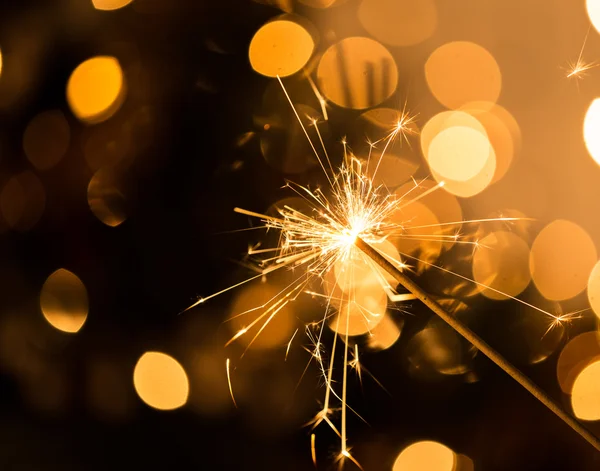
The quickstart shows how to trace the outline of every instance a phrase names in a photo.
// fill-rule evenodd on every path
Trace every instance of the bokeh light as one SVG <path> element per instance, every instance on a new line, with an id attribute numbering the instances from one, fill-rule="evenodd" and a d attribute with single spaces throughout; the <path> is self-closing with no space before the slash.
<path id="1" fill-rule="evenodd" d="M 249 51 L 249 57 L 252 68 L 257 72 L 268 77 L 284 77 L 294 74 L 303 68 L 311 57 L 315 46 L 313 39 L 308 31 L 298 23 L 287 20 L 275 20 L 264 25 L 256 32 L 250 44 Z"/>
<path id="2" fill-rule="evenodd" d="M 46 200 L 46 194 L 41 181 L 32 171 L 26 171 L 10 178 L 6 183 L 0 194 L 0 208 L 3 217 L 9 227 L 19 231 L 27 231 L 34 227 L 42 215 L 45 208 Z"/>
<path id="3" fill-rule="evenodd" d="M 435 30 L 437 25 L 437 10 L 433 0 L 362 0 L 358 10 L 358 18 L 363 26 L 375 39 L 392 46 L 408 46 L 417 44 L 429 38 Z"/>
<path id="4" fill-rule="evenodd" d="M 598 261 L 592 270 L 588 279 L 587 289 L 587 293 L 590 306 L 595 314 L 600 318 L 600 261 Z"/>
<path id="5" fill-rule="evenodd" d="M 591 23 L 598 32 L 600 32 L 600 1 L 596 0 L 586 0 L 587 12 Z"/>
<path id="6" fill-rule="evenodd" d="M 179 408 L 186 404 L 189 392 L 189 382 L 184 368 L 172 357 L 164 353 L 153 351 L 148 351 L 141 356 L 135 366 L 133 380 L 136 392 L 143 402 L 149 406 L 159 410 L 171 410 Z"/>
<path id="7" fill-rule="evenodd" d="M 493 56 L 483 47 L 474 43 L 465 41 L 457 41 L 442 45 L 431 54 L 425 65 L 425 71 L 427 82 L 432 93 L 439 102 L 450 109 L 456 109 L 467 103 L 475 101 L 496 102 L 500 94 L 502 82 L 500 69 Z"/>
<path id="8" fill-rule="evenodd" d="M 596 163 L 600 164 L 600 134 L 598 131 L 600 128 L 600 99 L 595 99 L 590 105 L 585 115 L 583 128 L 584 140 L 589 153 Z M 596 3 L 600 6 L 600 1 Z M 598 8 L 600 12 L 600 7 L 598 7 Z"/>
<path id="9" fill-rule="evenodd" d="M 585 368 L 577 377 L 573 385 L 571 400 L 574 415 L 578 418 L 583 420 L 592 421 L 600 420 L 600 361 L 596 361 Z"/>
<path id="10" fill-rule="evenodd" d="M 98 170 L 93 176 L 88 185 L 87 192 L 87 198 L 89 206 L 93 214 L 103 223 L 111 227 L 115 227 L 124 222 L 127 218 L 126 198 L 123 192 L 120 188 L 118 177 L 113 168 L 108 167 Z"/>
<path id="11" fill-rule="evenodd" d="M 364 37 L 350 37 L 342 40 L 327 49 L 320 60 L 317 70 L 317 76 L 322 94 L 334 103 L 344 108 L 362 109 L 378 105 L 392 95 L 396 89 L 398 81 L 398 72 L 396 64 L 392 55 L 385 47 L 375 40 Z"/>
<path id="12" fill-rule="evenodd" d="M 491 289 L 503 292 L 510 296 L 517 296 L 527 287 L 531 279 L 529 268 L 529 247 L 523 239 L 512 232 L 504 231 L 498 231 L 487 235 L 478 241 L 479 247 L 475 250 L 472 261 L 473 277 L 475 281 L 492 289 L 482 288 L 482 294 L 491 299 L 503 300 L 509 298 Z"/>
<path id="13" fill-rule="evenodd" d="M 548 299 L 557 301 L 569 299 L 575 296 L 585 289 L 591 271 L 597 260 L 597 252 L 594 243 L 585 230 L 575 223 L 565 220 L 556 220 L 548 225 L 538 234 L 531 248 L 530 261 L 530 269 L 533 281 L 542 295 Z"/>
<path id="14" fill-rule="evenodd" d="M 567 394 L 571 394 L 575 380 L 584 369 L 589 365 L 600 360 L 600 334 L 595 331 L 583 333 L 570 340 L 562 350 L 558 359 L 557 366 L 557 379 L 562 391 Z"/>
<path id="15" fill-rule="evenodd" d="M 93 6 L 98 10 L 104 10 L 108 11 L 115 10 L 119 9 L 131 3 L 134 0 L 92 0 Z"/>
<path id="16" fill-rule="evenodd" d="M 393 346 L 400 337 L 403 324 L 402 318 L 399 323 L 395 322 L 393 318 L 388 314 L 384 314 L 383 319 L 374 326 L 370 331 L 367 340 L 367 347 L 372 350 L 384 350 Z"/>
<path id="17" fill-rule="evenodd" d="M 108 56 L 96 56 L 81 63 L 72 73 L 67 84 L 67 100 L 74 115 L 80 120 L 89 124 L 93 124 L 107 120 L 119 109 L 125 97 L 125 82 L 121 66 L 116 58 Z"/>
<path id="18" fill-rule="evenodd" d="M 67 151 L 70 143 L 70 130 L 69 125 L 63 113 L 59 110 L 52 110 L 40 113 L 31 120 L 25 130 L 23 137 L 23 147 L 26 155 L 30 162 L 39 170 L 46 170 L 52 168 L 63 158 Z"/>
<path id="19" fill-rule="evenodd" d="M 412 444 L 405 448 L 398 456 L 393 465 L 392 471 L 453 471 L 456 463 L 456 457 L 454 452 L 446 446 L 440 443 L 433 441 L 421 441 Z"/>
<path id="20" fill-rule="evenodd" d="M 65 269 L 61 268 L 52 273 L 45 282 L 42 288 L 40 296 L 40 305 L 43 315 L 50 324 L 57 329 L 69 333 L 75 333 L 79 331 L 87 319 L 88 311 L 88 300 L 87 291 L 82 281 L 73 273 Z"/>

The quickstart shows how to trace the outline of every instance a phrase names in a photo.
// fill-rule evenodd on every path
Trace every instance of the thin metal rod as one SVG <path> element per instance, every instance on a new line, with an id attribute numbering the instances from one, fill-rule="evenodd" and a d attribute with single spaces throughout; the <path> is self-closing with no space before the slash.
<path id="1" fill-rule="evenodd" d="M 600 440 L 578 421 L 562 409 L 558 404 L 530 379 L 518 369 L 510 363 L 475 333 L 459 320 L 447 312 L 419 286 L 377 251 L 362 239 L 357 238 L 355 245 L 374 261 L 391 275 L 402 285 L 469 342 L 509 375 L 571 428 L 595 448 L 600 451 Z"/>

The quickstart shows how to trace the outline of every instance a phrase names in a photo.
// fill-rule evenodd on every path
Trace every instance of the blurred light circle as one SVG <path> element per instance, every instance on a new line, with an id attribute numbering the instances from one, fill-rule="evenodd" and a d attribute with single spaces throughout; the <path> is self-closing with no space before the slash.
<path id="1" fill-rule="evenodd" d="M 574 414 L 577 418 L 588 421 L 593 421 L 600 420 L 600 361 L 596 361 L 585 368 L 577 377 L 573 385 L 571 402 Z"/>
<path id="2" fill-rule="evenodd" d="M 464 181 L 458 181 L 447 178 L 444 178 L 433 169 L 431 169 L 433 177 L 439 182 L 443 182 L 444 184 L 443 189 L 448 192 L 464 198 L 471 197 L 485 190 L 491 183 L 495 174 L 496 164 L 496 160 L 494 150 L 490 146 L 490 153 L 485 165 L 481 171 L 471 179 Z"/>
<path id="3" fill-rule="evenodd" d="M 592 24 L 597 31 L 600 32 L 600 0 L 586 0 L 587 13 Z"/>
<path id="4" fill-rule="evenodd" d="M 538 235 L 532 245 L 529 264 L 532 278 L 537 288 L 544 297 L 550 300 L 560 301 L 574 297 L 586 288 L 589 275 L 597 260 L 597 252 L 594 243 L 586 231 L 576 224 L 566 220 L 556 220 L 545 227 Z"/>
<path id="5" fill-rule="evenodd" d="M 500 291 L 509 296 L 517 296 L 527 287 L 531 279 L 529 268 L 529 247 L 526 242 L 514 233 L 506 231 L 497 231 L 484 237 L 478 241 L 480 246 L 476 248 L 472 260 L 473 279 L 477 282 L 492 289 L 482 288 L 482 294 L 490 299 L 504 300 L 509 298 L 496 291 Z"/>
<path id="6" fill-rule="evenodd" d="M 342 40 L 328 48 L 321 58 L 317 70 L 317 78 L 323 95 L 336 104 L 344 108 L 363 109 L 378 105 L 392 95 L 396 91 L 398 80 L 398 73 L 396 64 L 390 52 L 377 41 L 364 37 L 350 37 Z"/>
<path id="7" fill-rule="evenodd" d="M 341 299 L 341 303 L 335 316 L 333 316 L 329 323 L 329 327 L 335 332 L 342 336 L 356 336 L 365 334 L 377 327 L 380 322 L 384 319 L 387 306 L 387 297 L 383 288 L 374 286 L 363 286 L 352 293 L 352 295 Z"/>
<path id="8" fill-rule="evenodd" d="M 471 42 L 463 41 L 457 41 L 442 45 L 431 54 L 425 65 L 425 72 L 428 85 L 435 98 L 443 105 L 451 109 L 456 109 L 469 102 L 476 101 L 496 102 L 500 94 L 502 81 L 500 69 L 493 56 L 483 47 Z"/>
<path id="9" fill-rule="evenodd" d="M 590 105 L 585 115 L 583 129 L 585 143 L 589 153 L 596 163 L 600 164 L 600 98 L 596 98 Z M 599 12 L 599 21 L 600 19 L 600 6 L 598 8 Z M 600 0 L 597 4 L 600 5 Z"/>
<path id="10" fill-rule="evenodd" d="M 69 333 L 75 333 L 79 331 L 87 319 L 88 311 L 88 299 L 86 287 L 74 273 L 62 268 L 49 275 L 42 288 L 40 298 L 40 305 L 43 315 L 50 324 L 57 329 Z"/>
<path id="11" fill-rule="evenodd" d="M 107 11 L 119 9 L 131 3 L 134 0 L 92 0 L 93 6 L 98 10 L 103 10 Z"/>
<path id="12" fill-rule="evenodd" d="M 370 35 L 383 43 L 393 46 L 408 46 L 418 44 L 431 36 L 437 27 L 437 12 L 434 0 L 362 0 L 358 10 L 358 19 Z"/>
<path id="13" fill-rule="evenodd" d="M 441 132 L 453 127 L 467 127 L 479 132 L 487 137 L 486 129 L 480 121 L 472 115 L 464 111 L 445 111 L 435 115 L 427 121 L 420 134 L 420 138 L 421 148 L 424 156 L 427 161 L 429 160 L 429 151 L 431 143 Z"/>
<path id="14" fill-rule="evenodd" d="M 88 185 L 87 192 L 87 198 L 89 206 L 93 214 L 103 223 L 111 227 L 115 227 L 121 224 L 127 219 L 126 206 L 126 200 L 125 196 L 121 190 L 117 177 L 112 168 L 104 168 L 97 171 L 93 176 Z"/>
<path id="15" fill-rule="evenodd" d="M 370 330 L 367 342 L 367 347 L 372 350 L 378 351 L 387 349 L 394 345 L 394 344 L 399 338 L 401 334 L 401 328 L 403 324 L 402 320 L 400 326 L 392 319 L 390 315 L 384 314 L 383 319 L 374 327 Z"/>
<path id="16" fill-rule="evenodd" d="M 103 167 L 114 166 L 125 161 L 132 156 L 131 148 L 132 144 L 131 128 L 125 125 L 119 120 L 112 120 L 84 130 L 81 134 L 83 153 L 90 170 L 95 171 Z"/>
<path id="17" fill-rule="evenodd" d="M 411 338 L 406 347 L 406 355 L 415 372 L 422 374 L 433 373 L 447 375 L 460 375 L 466 373 L 469 369 L 466 363 L 467 359 L 460 339 L 457 333 L 450 328 L 444 325 L 434 325 L 426 328 L 418 332 Z"/>
<path id="18" fill-rule="evenodd" d="M 287 20 L 276 20 L 263 25 L 255 34 L 251 41 L 249 49 L 249 57 L 252 68 L 257 72 L 268 77 L 284 77 L 294 74 L 303 68 L 311 57 L 315 45 L 312 37 L 308 31 L 298 23 Z"/>
<path id="19" fill-rule="evenodd" d="M 70 129 L 67 121 L 63 114 L 60 110 L 52 110 L 43 112 L 34 117 L 28 124 L 23 137 L 23 147 L 26 155 L 30 162 L 39 170 L 46 170 L 56 165 L 64 156 L 68 150 L 70 139 Z"/>
<path id="20" fill-rule="evenodd" d="M 0 193 L 0 209 L 7 224 L 10 228 L 20 231 L 26 231 L 31 229 L 39 220 L 44 210 L 46 201 L 46 197 L 44 188 L 40 180 L 35 174 L 30 171 L 26 171 L 9 179 Z"/>
<path id="21" fill-rule="evenodd" d="M 93 124 L 104 121 L 109 118 L 120 108 L 125 96 L 125 86 L 123 72 L 117 59 L 109 56 L 96 56 L 81 63 L 72 73 L 67 84 L 67 100 L 74 115 L 80 120 L 89 124 Z"/>
<path id="22" fill-rule="evenodd" d="M 598 261 L 592 270 L 588 279 L 587 289 L 587 293 L 590 306 L 596 315 L 600 318 L 600 261 Z"/>
<path id="23" fill-rule="evenodd" d="M 285 344 L 291 337 L 294 331 L 295 321 L 294 303 L 287 303 L 279 309 L 277 308 L 269 310 L 276 301 L 282 299 L 280 294 L 283 287 L 265 283 L 255 283 L 247 286 L 238 292 L 234 302 L 230 310 L 230 314 L 227 322 L 232 332 L 236 335 L 241 331 L 246 332 L 235 340 L 256 349 L 271 349 Z M 276 309 L 278 311 L 271 317 Z"/>
<path id="24" fill-rule="evenodd" d="M 492 150 L 487 136 L 469 127 L 461 126 L 454 126 L 446 129 L 438 134 L 431 142 L 428 155 L 428 162 L 432 172 L 439 174 L 441 178 L 462 182 L 467 181 L 477 176 L 485 166 Z"/>
<path id="25" fill-rule="evenodd" d="M 412 444 L 405 448 L 398 456 L 393 465 L 392 471 L 453 471 L 456 463 L 456 458 L 455 454 L 451 449 L 440 443 L 432 441 L 421 441 Z"/>
<path id="26" fill-rule="evenodd" d="M 596 331 L 592 331 L 581 334 L 570 340 L 562 350 L 559 356 L 557 364 L 557 379 L 562 391 L 567 394 L 571 394 L 575 380 L 579 375 L 587 366 L 600 360 L 600 334 Z"/>
<path id="27" fill-rule="evenodd" d="M 142 355 L 135 366 L 133 377 L 135 390 L 142 401 L 149 406 L 159 410 L 172 410 L 183 406 L 187 402 L 189 391 L 189 384 L 185 370 L 175 359 L 168 355 L 160 352 L 150 351 Z"/>

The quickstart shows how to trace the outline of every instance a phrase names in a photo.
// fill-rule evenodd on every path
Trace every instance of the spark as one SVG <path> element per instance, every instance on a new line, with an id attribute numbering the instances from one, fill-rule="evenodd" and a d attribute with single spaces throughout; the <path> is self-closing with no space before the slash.
<path id="1" fill-rule="evenodd" d="M 316 453 L 316 437 L 315 433 L 312 433 L 311 436 L 311 455 L 313 463 L 315 467 L 317 466 Z"/>
<path id="2" fill-rule="evenodd" d="M 230 394 L 234 405 L 237 409 L 237 405 L 233 392 L 231 379 L 230 372 L 230 360 L 228 357 L 226 360 L 226 367 L 227 377 L 229 388 Z"/>
<path id="3" fill-rule="evenodd" d="M 567 73 L 566 78 L 572 78 L 581 79 L 585 76 L 587 71 L 600 65 L 597 61 L 590 62 L 586 62 L 583 58 L 583 53 L 589 34 L 592 25 L 589 26 L 585 37 L 578 57 L 575 62 L 569 62 L 567 69 Z"/>
<path id="4" fill-rule="evenodd" d="M 285 306 L 304 293 L 325 301 L 323 318 L 307 325 L 305 330 L 312 346 L 305 349 L 310 356 L 300 381 L 313 361 L 317 364 L 324 391 L 322 408 L 308 424 L 314 429 L 325 422 L 340 439 L 339 463 L 349 460 L 362 469 L 359 463 L 350 453 L 347 434 L 348 412 L 354 413 L 363 420 L 347 403 L 348 369 L 355 369 L 361 382 L 363 371 L 373 377 L 360 363 L 358 345 L 350 347 L 351 306 L 369 326 L 371 319 L 384 315 L 362 305 L 357 297 L 362 275 L 355 275 L 356 266 L 363 266 L 372 272 L 381 289 L 391 302 L 404 302 L 417 299 L 414 293 L 397 293 L 373 258 L 356 245 L 361 243 L 376 247 L 391 240 L 419 240 L 427 242 L 451 242 L 473 246 L 473 251 L 485 248 L 478 240 L 470 240 L 455 230 L 457 224 L 482 224 L 501 221 L 508 222 L 524 219 L 503 217 L 448 222 L 436 225 L 440 234 L 419 234 L 411 231 L 433 227 L 432 225 L 413 225 L 402 217 L 404 208 L 444 187 L 444 181 L 420 193 L 423 186 L 413 178 L 414 185 L 403 195 L 394 194 L 383 185 L 374 185 L 374 179 L 387 150 L 396 139 L 407 139 L 414 131 L 415 117 L 406 110 L 406 103 L 397 121 L 386 136 L 369 144 L 371 149 L 378 145 L 382 147 L 371 173 L 371 151 L 365 160 L 355 156 L 344 138 L 341 142 L 341 163 L 334 163 L 319 130 L 319 119 L 309 118 L 310 125 L 316 130 L 317 142 L 313 142 L 281 79 L 277 77 L 287 99 L 328 182 L 327 189 L 313 188 L 288 181 L 285 187 L 303 199 L 311 209 L 299 210 L 289 205 L 278 208 L 275 216 L 235 207 L 235 212 L 261 220 L 261 228 L 280 234 L 275 247 L 249 246 L 248 256 L 266 256 L 258 264 L 258 274 L 196 302 L 189 309 L 211 298 L 269 274 L 283 270 L 301 272 L 276 295 L 263 304 L 238 315 L 259 311 L 258 317 L 236 333 L 226 345 L 230 344 L 256 327 L 257 331 L 248 343 L 246 350 Z M 526 302 L 452 271 L 409 254 L 390 255 L 379 251 L 382 258 L 397 270 L 409 270 L 408 259 L 448 273 L 465 281 L 489 289 L 545 314 L 557 325 L 570 321 L 569 317 L 557 316 Z M 324 348 L 324 330 L 332 314 L 338 312 L 331 326 L 335 332 L 329 349 Z M 330 274 L 335 276 L 334 290 L 326 289 L 324 294 L 312 288 L 315 282 L 327 289 L 327 278 Z M 229 359 L 227 359 L 227 376 L 232 400 L 236 406 L 231 383 Z M 341 386 L 338 375 L 334 376 L 334 366 L 342 362 Z M 286 360 L 298 329 L 286 345 Z M 311 436 L 311 449 L 315 463 L 314 432 Z M 341 411 L 338 426 L 333 413 Z M 336 269 L 347 273 L 341 277 L 336 274 Z M 338 354 L 340 343 L 343 351 L 341 360 Z"/>

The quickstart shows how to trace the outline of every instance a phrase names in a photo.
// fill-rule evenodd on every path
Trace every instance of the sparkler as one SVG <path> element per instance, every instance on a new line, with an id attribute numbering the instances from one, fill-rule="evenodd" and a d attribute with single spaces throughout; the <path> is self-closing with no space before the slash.
<path id="1" fill-rule="evenodd" d="M 351 347 L 350 340 L 357 322 L 367 328 L 363 332 L 370 332 L 383 315 L 371 302 L 373 289 L 383 291 L 392 303 L 418 299 L 513 378 L 582 437 L 600 451 L 600 441 L 560 407 L 526 376 L 513 366 L 459 320 L 447 312 L 405 273 L 410 270 L 409 260 L 446 272 L 515 300 L 546 315 L 551 319 L 550 328 L 571 320 L 571 315 L 558 316 L 493 288 L 412 255 L 398 252 L 391 241 L 404 239 L 459 243 L 480 247 L 479 243 L 458 234 L 446 234 L 457 224 L 522 220 L 506 217 L 439 224 L 442 231 L 438 234 L 416 234 L 407 232 L 431 227 L 415 226 L 402 219 L 403 208 L 444 187 L 443 182 L 415 196 L 419 183 L 413 179 L 414 185 L 404 195 L 398 196 L 373 183 L 384 154 L 394 140 L 407 138 L 412 132 L 413 117 L 404 110 L 386 137 L 370 145 L 369 155 L 364 161 L 353 155 L 344 138 L 342 164 L 336 168 L 331 160 L 320 132 L 318 120 L 312 119 L 311 124 L 316 132 L 319 148 L 310 137 L 282 81 L 278 78 L 284 93 L 328 182 L 327 190 L 313 189 L 290 182 L 286 185 L 309 205 L 310 211 L 301 211 L 287 205 L 279 208 L 277 215 L 262 214 L 236 207 L 236 212 L 260 219 L 267 230 L 277 230 L 280 235 L 278 244 L 273 247 L 248 249 L 251 255 L 264 255 L 258 274 L 208 297 L 199 299 L 191 308 L 215 296 L 282 269 L 298 269 L 302 273 L 264 304 L 236 315 L 259 312 L 257 318 L 233 335 L 227 345 L 256 327 L 257 331 L 248 343 L 248 348 L 284 307 L 304 293 L 322 296 L 326 301 L 324 318 L 305 327 L 312 342 L 311 360 L 316 362 L 325 385 L 323 406 L 310 423 L 313 429 L 324 422 L 340 437 L 338 460 L 342 466 L 346 459 L 361 467 L 350 451 L 347 438 L 347 412 L 354 412 L 347 403 L 348 372 L 352 370 L 361 375 L 358 345 Z M 343 362 L 341 386 L 337 387 L 333 378 L 339 338 L 343 344 Z M 335 332 L 328 358 L 323 347 L 324 326 L 328 321 Z M 370 175 L 372 149 L 379 144 L 383 149 Z M 334 404 L 338 402 L 341 413 L 339 427 L 334 424 Z M 316 293 L 311 287 L 317 280 L 325 289 L 325 294 Z M 311 433 L 311 455 L 315 462 L 315 434 Z M 397 293 L 395 286 L 399 282 L 409 293 Z M 228 358 L 226 366 L 230 391 L 233 398 Z M 297 330 L 287 344 L 286 356 Z M 332 312 L 336 313 L 333 321 L 329 320 Z"/>

